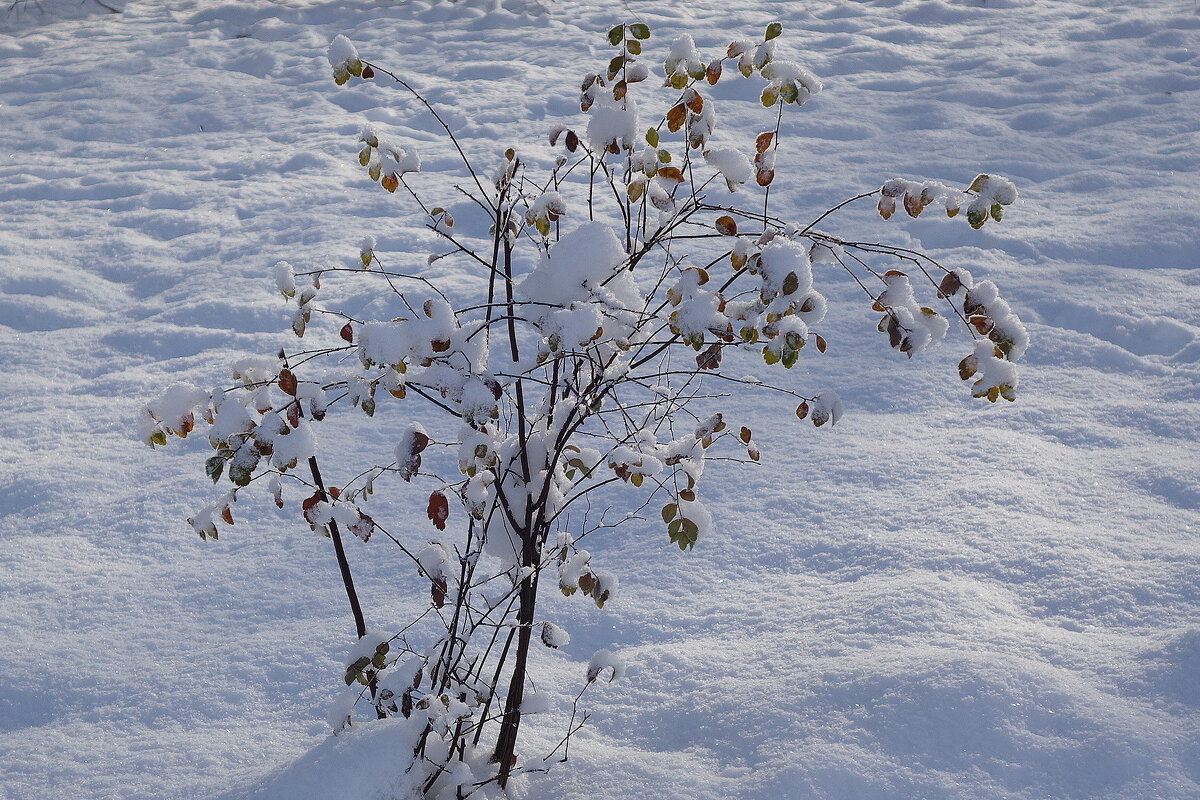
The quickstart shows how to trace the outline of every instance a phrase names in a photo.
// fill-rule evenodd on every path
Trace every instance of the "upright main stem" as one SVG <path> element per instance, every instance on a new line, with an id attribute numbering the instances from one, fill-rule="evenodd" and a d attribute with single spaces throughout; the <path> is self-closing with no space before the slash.
<path id="1" fill-rule="evenodd" d="M 329 525 L 335 552 L 345 589 L 354 619 L 357 636 L 362 639 L 366 632 L 365 621 L 341 538 L 338 523 L 331 519 Z M 312 476 L 322 501 L 328 502 L 328 496 L 315 456 L 311 456 L 308 461 Z"/>
<path id="2" fill-rule="evenodd" d="M 506 786 L 512 769 L 519 727 L 536 600 L 537 582 L 537 570 L 528 570 L 520 584 L 519 597 L 517 647 L 494 757 L 499 765 L 498 783 L 502 788 Z M 524 497 L 524 523 L 517 532 L 521 543 L 521 566 L 527 568 L 536 566 L 538 558 L 539 531 L 533 525 L 533 498 L 530 492 L 531 473 L 528 456 L 526 434 L 526 412 L 522 381 L 518 379 L 515 386 L 518 433 Z M 515 366 L 520 359 L 513 314 L 511 243 L 504 241 L 503 263 L 508 311 L 508 330 L 511 358 Z M 505 215 L 498 213 L 498 219 L 506 223 Z"/>

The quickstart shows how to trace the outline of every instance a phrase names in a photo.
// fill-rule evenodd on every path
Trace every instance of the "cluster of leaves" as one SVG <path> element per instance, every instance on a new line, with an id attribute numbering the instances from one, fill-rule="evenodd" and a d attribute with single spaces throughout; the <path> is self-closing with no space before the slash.
<path id="1" fill-rule="evenodd" d="M 877 207 L 879 214 L 885 219 L 889 219 L 896 210 L 896 199 L 900 197 L 903 208 L 910 217 L 916 218 L 930 205 L 937 201 L 942 202 L 948 217 L 958 216 L 965 202 L 968 222 L 972 228 L 979 229 L 990 219 L 998 222 L 1002 220 L 1004 207 L 1013 204 L 1018 196 L 1015 186 L 1005 177 L 981 174 L 976 177 L 965 191 L 957 190 L 935 181 L 917 182 L 897 178 L 889 180 L 883 185 Z"/>
<path id="2" fill-rule="evenodd" d="M 416 152 L 386 138 L 381 139 L 375 125 L 366 125 L 360 134 L 359 141 L 364 145 L 358 154 L 359 165 L 366 167 L 370 179 L 378 183 L 386 190 L 394 193 L 400 186 L 402 176 L 408 172 L 420 172 L 420 159 Z"/>

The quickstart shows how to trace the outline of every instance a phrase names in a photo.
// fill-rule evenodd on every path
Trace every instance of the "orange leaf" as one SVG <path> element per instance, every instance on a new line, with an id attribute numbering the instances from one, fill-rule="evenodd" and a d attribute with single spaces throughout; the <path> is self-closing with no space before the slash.
<path id="1" fill-rule="evenodd" d="M 673 180 L 681 184 L 684 180 L 684 177 L 678 168 L 671 166 L 660 166 L 658 170 L 658 176 L 664 178 Z"/>
<path id="2" fill-rule="evenodd" d="M 685 120 L 686 114 L 686 108 L 682 103 L 673 107 L 667 112 L 666 117 L 667 127 L 670 132 L 676 132 L 681 128 Z"/>

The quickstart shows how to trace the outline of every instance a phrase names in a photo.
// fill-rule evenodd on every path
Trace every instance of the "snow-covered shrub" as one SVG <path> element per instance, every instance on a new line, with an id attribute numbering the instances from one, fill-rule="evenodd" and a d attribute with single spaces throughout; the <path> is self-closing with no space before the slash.
<path id="1" fill-rule="evenodd" d="M 353 693 L 334 706 L 334 729 L 352 723 L 357 700 L 376 716 L 415 719 L 409 771 L 430 798 L 499 797 L 513 776 L 561 760 L 582 719 L 573 710 L 559 748 L 518 759 L 521 718 L 543 709 L 545 696 L 527 692 L 530 649 L 568 645 L 568 626 L 539 616 L 537 600 L 549 583 L 602 606 L 619 596 L 619 581 L 583 544 L 654 506 L 668 541 L 688 551 L 713 533 L 713 520 L 700 495 L 709 453 L 754 462 L 762 457 L 752 431 L 721 409 L 722 387 L 774 392 L 817 427 L 836 424 L 844 409 L 834 391 L 805 392 L 723 369 L 729 351 L 748 351 L 781 376 L 807 351 L 824 354 L 826 302 L 817 285 L 817 272 L 847 275 L 861 287 L 892 347 L 910 357 L 940 342 L 956 324 L 973 342 L 959 369 L 976 397 L 1015 399 L 1015 361 L 1026 350 L 1028 334 L 994 285 L 908 249 L 841 237 L 815 228 L 848 200 L 803 224 L 771 212 L 769 189 L 777 174 L 782 110 L 803 105 L 823 88 L 811 70 L 775 56 L 781 25 L 773 22 L 760 41 L 734 40 L 722 55 L 706 60 L 687 35 L 673 42 L 659 72 L 641 54 L 651 32 L 644 24 L 618 25 L 607 36 L 615 52 L 606 68 L 584 77 L 579 93 L 586 126 L 556 128 L 549 137 L 558 154 L 542 172 L 510 147 L 486 170 L 468 155 L 435 109 L 403 79 L 364 59 L 339 35 L 328 51 L 336 83 L 377 79 L 400 86 L 435 116 L 467 176 L 460 188 L 487 220 L 479 230 L 461 230 L 449 209 L 423 199 L 414 147 L 368 125 L 360 135 L 358 161 L 384 190 L 403 193 L 440 248 L 430 260 L 456 259 L 487 278 L 479 297 L 450 297 L 424 274 L 387 265 L 370 237 L 360 242 L 354 268 L 272 268 L 276 287 L 291 308 L 293 332 L 314 342 L 299 352 L 234 364 L 234 386 L 214 392 L 177 384 L 143 410 L 142 435 L 153 446 L 190 433 L 202 419 L 214 452 L 205 465 L 210 479 L 233 484 L 190 522 L 202 538 L 217 537 L 244 489 L 257 481 L 282 508 L 287 485 L 306 523 L 333 542 L 359 637 L 343 675 Z M 436 632 L 400 619 L 384 631 L 368 630 L 342 543 L 343 529 L 374 547 L 396 547 L 430 597 L 421 614 Z M 317 430 L 335 407 L 396 418 L 394 461 L 362 465 L 334 487 L 325 483 L 316 458 Z M 983 174 L 964 189 L 896 178 L 851 200 L 875 197 L 885 220 L 900 205 L 914 218 L 935 202 L 978 228 L 1016 199 L 1011 182 Z M 710 143 L 719 119 L 707 87 L 727 77 L 760 79 L 758 94 L 773 123 L 743 149 Z M 397 480 L 427 485 L 428 535 L 396 535 L 365 511 L 375 493 Z M 370 280 L 401 312 L 364 320 L 318 304 L 322 279 Z M 620 657 L 601 650 L 581 672 L 580 696 L 598 678 L 616 679 L 625 671 Z M 594 512 L 595 492 L 623 486 L 638 499 L 614 518 Z M 430 430 L 411 420 L 410 403 L 428 406 L 443 423 Z"/>

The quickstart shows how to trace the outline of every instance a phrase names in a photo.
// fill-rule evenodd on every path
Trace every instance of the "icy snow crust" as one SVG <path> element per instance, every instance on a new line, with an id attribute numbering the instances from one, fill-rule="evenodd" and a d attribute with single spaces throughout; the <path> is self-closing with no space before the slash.
<path id="1" fill-rule="evenodd" d="M 882 223 L 868 204 L 820 223 L 823 229 L 920 248 L 997 285 L 1031 331 L 1017 403 L 979 404 L 957 382 L 954 365 L 969 349 L 948 339 L 911 360 L 887 348 L 862 297 L 819 258 L 811 271 L 828 304 L 825 357 L 804 351 L 794 377 L 798 390 L 839 392 L 846 414 L 833 431 L 798 423 L 777 399 L 739 390 L 736 411 L 763 451 L 763 466 L 712 465 L 703 479 L 714 528 L 693 553 L 679 554 L 656 521 L 588 544 L 593 560 L 621 578 L 622 593 L 602 611 L 558 597 L 543 612 L 570 637 L 535 654 L 540 713 L 523 731 L 523 754 L 549 751 L 598 650 L 628 671 L 612 684 L 605 668 L 584 699 L 592 715 L 564 766 L 524 783 L 525 797 L 678 800 L 1195 798 L 1200 795 L 1200 616 L 1198 612 L 1200 292 L 1195 194 L 1200 97 L 1200 16 L 1191 0 L 1094 3 L 1081 0 L 899 0 L 892 2 L 700 0 L 685 4 L 630 2 L 654 29 L 651 64 L 684 32 L 709 59 L 735 37 L 756 37 L 773 14 L 785 22 L 776 58 L 805 63 L 826 87 L 802 108 L 785 112 L 772 202 L 804 224 L 829 205 L 894 177 L 964 186 L 979 171 L 1011 177 L 1022 198 L 979 232 L 933 213 Z M 405 777 L 386 772 L 403 724 L 361 725 L 332 740 L 327 723 L 353 631 L 329 546 L 295 518 L 298 495 L 285 486 L 286 508 L 241 501 L 218 542 L 202 542 L 183 520 L 213 500 L 203 435 L 152 453 L 135 440 L 137 409 L 174 383 L 206 391 L 228 383 L 228 362 L 295 344 L 271 266 L 356 265 L 363 235 L 393 263 L 421 270 L 459 298 L 486 280 L 451 258 L 424 266 L 435 245 L 416 226 L 410 202 L 372 186 L 355 162 L 355 136 L 368 121 L 423 156 L 422 179 L 461 220 L 473 213 L 448 186 L 463 177 L 429 121 L 397 92 L 355 82 L 335 88 L 325 54 L 334 35 L 346 34 L 363 56 L 405 72 L 442 107 L 469 151 L 495 160 L 506 145 L 546 163 L 545 135 L 555 123 L 586 129 L 575 104 L 582 72 L 602 68 L 619 4 L 492 2 L 139 2 L 80 21 L 47 0 L 0 20 L 0 472 L 0 796 L 8 800 L 358 799 L 402 793 Z M 375 630 L 427 603 L 427 585 L 396 576 L 385 539 L 346 542 Z M 347 476 L 360 451 L 385 462 L 410 422 L 437 427 L 415 400 L 409 415 L 350 416 L 343 437 L 319 441 L 329 481 Z M 769 125 L 749 83 L 721 82 L 714 148 L 752 152 L 754 136 Z M 414 489 L 392 487 L 391 526 L 423 544 L 433 537 Z M 329 280 L 320 300 L 387 320 L 377 295 Z M 569 207 L 564 233 L 586 222 L 584 209 Z"/>

